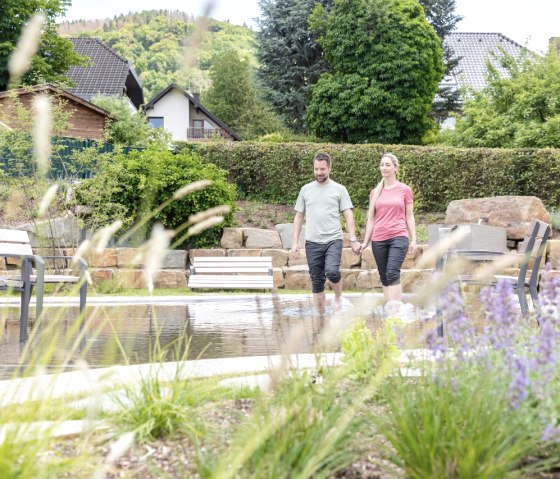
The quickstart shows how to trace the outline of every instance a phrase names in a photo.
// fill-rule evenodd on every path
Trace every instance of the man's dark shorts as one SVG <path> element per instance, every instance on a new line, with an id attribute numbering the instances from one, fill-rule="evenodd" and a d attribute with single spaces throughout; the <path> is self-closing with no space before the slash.
<path id="1" fill-rule="evenodd" d="M 312 284 L 312 293 L 320 293 L 324 291 L 326 278 L 332 283 L 338 283 L 341 279 L 340 266 L 343 244 L 342 238 L 325 243 L 318 243 L 306 241 L 305 248 L 308 266 Z"/>

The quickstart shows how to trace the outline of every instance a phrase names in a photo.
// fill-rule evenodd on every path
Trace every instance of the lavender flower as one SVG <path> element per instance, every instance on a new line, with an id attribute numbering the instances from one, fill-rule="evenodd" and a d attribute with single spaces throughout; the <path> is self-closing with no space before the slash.
<path id="1" fill-rule="evenodd" d="M 513 290 L 512 284 L 508 280 L 499 279 L 495 286 L 484 288 L 481 292 L 481 299 L 484 305 L 486 321 L 488 322 L 485 337 L 489 340 L 490 344 L 495 350 L 505 352 L 508 357 L 512 354 L 520 323 L 520 314 L 516 307 L 515 302 L 512 296 Z"/>
<path id="2" fill-rule="evenodd" d="M 553 276 L 551 272 L 551 265 L 547 264 L 542 275 L 541 291 L 539 296 L 540 300 L 540 305 L 538 309 L 537 319 L 539 324 L 543 324 L 546 320 L 551 321 L 555 324 L 560 324 L 560 278 Z"/>
<path id="3" fill-rule="evenodd" d="M 549 425 L 544 428 L 541 438 L 543 442 L 553 442 L 560 443 L 560 428 L 556 426 Z"/>
<path id="4" fill-rule="evenodd" d="M 526 358 L 518 357 L 513 360 L 513 366 L 512 371 L 513 377 L 509 387 L 509 398 L 511 407 L 518 409 L 528 396 L 530 383 L 529 370 Z"/>
<path id="5" fill-rule="evenodd" d="M 549 320 L 545 320 L 542 324 L 533 347 L 533 358 L 532 365 L 534 372 L 533 390 L 536 396 L 540 399 L 545 399 L 547 396 L 547 391 L 548 387 L 555 378 L 558 365 L 558 356 L 556 350 L 559 334 L 555 324 Z"/>
<path id="6" fill-rule="evenodd" d="M 447 335 L 457 349 L 457 356 L 461 361 L 466 359 L 466 354 L 471 348 L 472 342 L 474 338 L 474 328 L 470 320 L 465 315 L 463 302 L 459 290 L 459 284 L 453 283 L 443 294 L 444 297 L 441 303 L 442 309 L 442 313 L 445 323 Z"/>

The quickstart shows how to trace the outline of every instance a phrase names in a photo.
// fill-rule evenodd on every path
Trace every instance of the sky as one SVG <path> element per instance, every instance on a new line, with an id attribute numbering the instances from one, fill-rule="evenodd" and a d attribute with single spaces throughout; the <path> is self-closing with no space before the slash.
<path id="1" fill-rule="evenodd" d="M 494 32 L 501 33 L 536 52 L 542 53 L 546 51 L 549 38 L 553 36 L 560 36 L 560 0 L 456 0 L 456 14 L 465 17 L 458 23 L 456 32 Z M 127 0 L 72 0 L 72 6 L 67 10 L 66 20 L 110 18 L 117 14 L 153 9 L 181 10 L 199 17 L 209 8 L 209 16 L 215 19 L 256 28 L 255 19 L 260 13 L 258 0 L 180 0 Z"/>

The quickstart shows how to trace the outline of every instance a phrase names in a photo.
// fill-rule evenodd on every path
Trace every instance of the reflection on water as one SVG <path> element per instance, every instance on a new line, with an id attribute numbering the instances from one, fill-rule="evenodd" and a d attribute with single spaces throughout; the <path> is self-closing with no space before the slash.
<path id="1" fill-rule="evenodd" d="M 146 363 L 154 360 L 154 346 L 158 339 L 162 348 L 169 348 L 164 360 L 175 360 L 183 354 L 186 341 L 181 341 L 181 348 L 177 351 L 178 338 L 189 338 L 188 358 L 216 358 L 278 354 L 285 345 L 294 326 L 302 324 L 305 333 L 297 345 L 296 352 L 311 352 L 316 343 L 322 321 L 328 321 L 331 311 L 328 305 L 325 318 L 319 318 L 309 297 L 297 299 L 286 297 L 275 298 L 269 297 L 241 298 L 225 297 L 217 299 L 190 299 L 182 303 L 145 305 L 88 306 L 86 315 L 89 321 L 84 339 L 70 364 L 81 355 L 92 366 L 132 363 Z M 1 314 L 8 319 L 0 345 L 0 375 L 6 376 L 20 361 L 23 346 L 19 342 L 19 308 L 6 308 L 1 308 Z M 58 337 L 53 364 L 68 363 L 64 359 L 69 348 L 66 339 L 72 332 L 79 312 L 78 307 L 65 306 L 45 308 L 46 323 L 55 329 Z M 382 321 L 380 310 L 371 308 L 363 317 L 372 329 L 380 328 Z M 425 322 L 421 321 L 407 328 L 411 338 L 420 338 Z M 353 304 L 348 299 L 344 308 L 352 308 Z M 360 299 L 351 298 L 355 302 Z"/>

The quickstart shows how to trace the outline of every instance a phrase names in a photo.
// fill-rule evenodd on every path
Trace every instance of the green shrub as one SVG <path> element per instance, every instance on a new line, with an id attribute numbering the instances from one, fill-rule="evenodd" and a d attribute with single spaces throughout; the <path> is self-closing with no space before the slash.
<path id="1" fill-rule="evenodd" d="M 401 162 L 400 178 L 412 187 L 415 195 L 415 208 L 420 211 L 444 211 L 451 200 L 502 195 L 538 195 L 546 205 L 560 205 L 560 150 L 532 149 L 506 149 L 434 147 L 370 144 L 354 145 L 342 144 L 249 142 L 211 143 L 186 146 L 182 144 L 176 146 L 180 150 L 186 148 L 196 149 L 203 161 L 214 164 L 228 172 L 228 179 L 236 184 L 241 197 L 281 203 L 294 203 L 302 185 L 313 180 L 312 160 L 316 151 L 325 151 L 333 155 L 333 167 L 332 178 L 346 186 L 356 207 L 366 208 L 370 191 L 380 179 L 378 163 L 382 153 L 389 151 L 397 155 Z"/>
<path id="2" fill-rule="evenodd" d="M 343 354 L 343 360 L 346 365 L 349 378 L 357 380 L 363 379 L 369 376 L 371 372 L 375 367 L 377 356 L 376 342 L 371 331 L 366 325 L 365 320 L 358 320 L 343 334 L 341 344 L 341 351 Z"/>
<path id="3" fill-rule="evenodd" d="M 196 154 L 187 150 L 174 154 L 169 151 L 156 148 L 145 149 L 127 154 L 101 155 L 96 163 L 93 178 L 82 183 L 77 192 L 77 202 L 92 207 L 91 215 L 85 219 L 86 225 L 92 228 L 98 228 L 118 219 L 123 221 L 122 231 L 126 231 L 135 223 L 148 216 L 173 195 L 177 190 L 190 183 L 205 179 L 213 181 L 209 187 L 191 193 L 172 202 L 150 220 L 133 240 L 138 241 L 146 237 L 154 222 L 161 222 L 166 228 L 175 229 L 187 222 L 190 215 L 223 204 L 231 206 L 232 212 L 227 214 L 223 223 L 185 241 L 180 246 L 206 247 L 218 244 L 223 227 L 232 225 L 235 202 L 235 186 L 227 182 L 224 172 L 214 165 L 200 162 Z"/>

